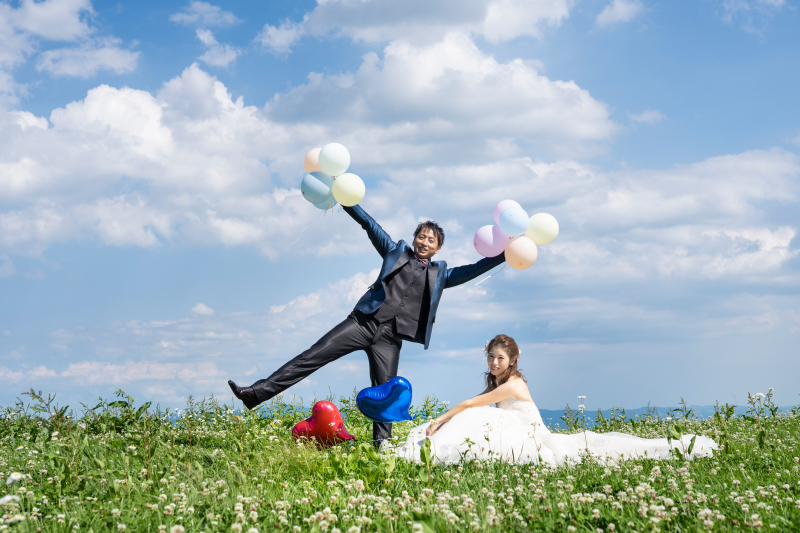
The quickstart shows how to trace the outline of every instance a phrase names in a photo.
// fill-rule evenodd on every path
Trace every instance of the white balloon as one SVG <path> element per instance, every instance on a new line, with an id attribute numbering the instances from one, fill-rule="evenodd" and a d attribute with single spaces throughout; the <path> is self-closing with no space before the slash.
<path id="1" fill-rule="evenodd" d="M 557 221 L 552 215 L 545 213 L 537 213 L 531 217 L 528 228 L 524 234 L 533 241 L 537 245 L 545 245 L 551 243 L 557 236 L 559 232 L 559 226 Z"/>
<path id="2" fill-rule="evenodd" d="M 349 167 L 350 163 L 350 155 L 348 151 L 343 145 L 336 143 L 331 143 L 324 146 L 321 150 L 318 157 L 319 165 L 324 172 L 332 176 L 339 176 L 345 173 Z"/>

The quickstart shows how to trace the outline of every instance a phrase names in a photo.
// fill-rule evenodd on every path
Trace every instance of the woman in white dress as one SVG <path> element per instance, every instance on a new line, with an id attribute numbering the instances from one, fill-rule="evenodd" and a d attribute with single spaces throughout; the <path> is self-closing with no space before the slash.
<path id="1" fill-rule="evenodd" d="M 677 448 L 686 458 L 711 456 L 717 445 L 711 438 L 697 435 L 692 448 L 691 443 L 693 435 L 684 435 L 681 440 L 646 439 L 618 432 L 598 433 L 587 431 L 569 435 L 552 433 L 546 427 L 528 389 L 524 376 L 518 369 L 520 352 L 514 339 L 506 335 L 498 335 L 485 346 L 487 358 L 486 389 L 480 395 L 460 403 L 431 422 L 414 427 L 404 444 L 395 449 L 398 455 L 409 460 L 419 460 L 421 444 L 430 438 L 432 452 L 438 462 L 455 463 L 465 459 L 494 459 L 523 463 L 546 463 L 554 466 L 579 462 L 588 454 L 601 461 L 629 458 L 669 458 L 671 448 Z"/>

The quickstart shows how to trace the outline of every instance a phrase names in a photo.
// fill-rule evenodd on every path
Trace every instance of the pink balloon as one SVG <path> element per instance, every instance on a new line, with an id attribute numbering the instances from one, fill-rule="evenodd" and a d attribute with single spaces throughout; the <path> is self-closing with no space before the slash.
<path id="1" fill-rule="evenodd" d="M 305 171 L 309 174 L 316 171 L 321 171 L 321 167 L 319 165 L 319 155 L 322 148 L 314 148 L 307 153 L 304 159 L 304 167 Z"/>
<path id="2" fill-rule="evenodd" d="M 513 200 L 508 199 L 502 201 L 497 204 L 494 210 L 494 219 L 496 224 L 498 225 L 500 224 L 499 219 L 500 215 L 505 209 L 509 207 L 514 206 L 521 208 L 520 204 Z"/>
<path id="3" fill-rule="evenodd" d="M 473 241 L 476 251 L 481 255 L 485 257 L 494 257 L 500 255 L 505 249 L 510 239 L 498 226 L 491 225 L 487 225 L 480 228 L 476 233 Z"/>

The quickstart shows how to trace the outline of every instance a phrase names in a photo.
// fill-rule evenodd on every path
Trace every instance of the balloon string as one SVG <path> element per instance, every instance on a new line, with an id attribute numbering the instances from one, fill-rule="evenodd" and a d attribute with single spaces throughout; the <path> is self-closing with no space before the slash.
<path id="1" fill-rule="evenodd" d="M 323 209 L 323 212 L 319 214 L 306 225 L 301 232 L 297 239 L 291 243 L 291 245 L 295 244 L 301 237 L 302 235 L 309 226 L 321 216 L 324 216 L 328 211 L 332 211 L 336 206 L 335 204 L 333 207 L 327 207 L 327 205 L 324 211 Z"/>
<path id="2" fill-rule="evenodd" d="M 303 229 L 300 234 L 295 241 L 292 242 L 291 245 L 295 244 L 301 237 L 302 235 L 309 226 L 321 216 L 326 212 L 324 210 L 323 212 L 319 214 L 306 225 Z"/>
<path id="3" fill-rule="evenodd" d="M 486 277 L 477 283 L 476 282 L 475 286 L 479 285 L 488 279 L 496 274 L 498 274 L 507 266 L 507 262 L 500 270 Z"/>

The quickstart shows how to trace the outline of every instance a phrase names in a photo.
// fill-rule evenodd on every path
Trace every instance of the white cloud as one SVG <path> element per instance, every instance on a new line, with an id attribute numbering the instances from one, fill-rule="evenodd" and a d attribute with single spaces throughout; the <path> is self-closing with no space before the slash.
<path id="1" fill-rule="evenodd" d="M 89 77 L 101 70 L 111 70 L 118 73 L 132 72 L 136 67 L 139 53 L 120 48 L 120 40 L 112 36 L 96 37 L 96 29 L 88 23 L 94 13 L 90 0 L 22 0 L 16 8 L 5 2 L 0 3 L 0 70 L 0 88 L 0 106 L 15 105 L 19 102 L 19 94 L 25 94 L 26 87 L 17 84 L 7 70 L 20 64 L 40 49 L 40 41 L 77 42 L 76 46 L 45 51 L 37 57 L 36 68 L 40 71 L 47 71 L 57 77 L 68 76 Z"/>
<path id="2" fill-rule="evenodd" d="M 749 33 L 761 34 L 764 30 L 769 22 L 786 4 L 785 0 L 718 0 L 718 5 L 720 5 L 722 10 L 722 19 L 728 23 L 735 23 L 741 25 L 742 29 Z"/>
<path id="3" fill-rule="evenodd" d="M 207 50 L 199 59 L 209 65 L 222 67 L 226 67 L 235 60 L 242 53 L 239 49 L 228 44 L 219 44 L 211 31 L 206 29 L 196 29 L 197 38 L 206 46 Z"/>
<path id="4" fill-rule="evenodd" d="M 635 18 L 643 12 L 644 8 L 641 0 L 612 0 L 597 16 L 595 20 L 596 25 L 602 28 L 608 27 L 620 23 L 627 22 Z"/>
<path id="5" fill-rule="evenodd" d="M 11 115 L 16 114 L 17 118 L 17 123 L 23 130 L 23 131 L 31 127 L 36 127 L 40 129 L 46 129 L 50 126 L 48 120 L 44 117 L 36 117 L 33 113 L 26 111 L 17 111 L 16 113 L 12 112 Z"/>
<path id="6" fill-rule="evenodd" d="M 241 22 L 232 12 L 222 10 L 219 6 L 216 6 L 206 2 L 194 0 L 184 7 L 182 12 L 171 15 L 169 20 L 176 23 L 187 25 L 197 25 L 209 27 L 228 27 Z"/>
<path id="7" fill-rule="evenodd" d="M 790 246 L 796 234 L 796 229 L 789 227 L 781 227 L 774 231 L 764 228 L 746 228 L 739 230 L 713 230 L 706 233 L 709 237 L 725 238 L 733 242 L 726 243 L 724 251 L 718 254 L 710 261 L 706 262 L 703 268 L 703 272 L 710 277 L 729 275 L 764 273 L 774 271 L 788 260 L 796 256 L 800 250 L 791 250 Z"/>
<path id="8" fill-rule="evenodd" d="M 662 113 L 656 110 L 646 110 L 642 112 L 637 114 L 628 113 L 628 117 L 631 122 L 640 123 L 653 124 L 662 120 L 666 118 Z"/>
<path id="9" fill-rule="evenodd" d="M 544 28 L 559 26 L 569 15 L 574 0 L 541 0 L 534 2 L 526 0 L 449 0 L 433 3 L 420 0 L 397 2 L 390 0 L 369 0 L 354 2 L 347 0 L 326 0 L 304 15 L 302 22 L 283 21 L 278 27 L 267 23 L 255 39 L 276 55 L 286 55 L 294 43 L 303 35 L 320 36 L 344 36 L 356 41 L 374 44 L 401 41 L 418 45 L 426 45 L 440 40 L 451 33 L 479 36 L 493 43 L 499 43 L 523 36 L 542 38 Z"/>
<path id="10" fill-rule="evenodd" d="M 0 67 L 6 68 L 11 67 L 23 62 L 26 56 L 34 51 L 33 39 L 31 34 L 20 30 L 14 23 L 14 8 L 5 3 L 0 3 L 0 41 L 3 45 L 0 48 Z"/>
<path id="11" fill-rule="evenodd" d="M 87 37 L 94 31 L 86 22 L 86 18 L 94 13 L 90 0 L 46 0 L 42 1 L 28 0 L 22 0 L 17 8 L 12 8 L 4 3 L 1 8 L 9 18 L 13 21 L 15 26 L 20 29 L 42 38 L 57 41 L 72 41 Z"/>
<path id="12" fill-rule="evenodd" d="M 425 46 L 415 46 L 399 41 L 389 44 L 381 57 L 373 53 L 366 54 L 356 73 L 333 75 L 310 74 L 308 83 L 274 97 L 265 108 L 273 120 L 289 123 L 313 120 L 341 131 L 364 132 L 389 148 L 381 152 L 363 150 L 380 156 L 383 166 L 401 161 L 405 164 L 422 164 L 436 152 L 439 157 L 454 157 L 456 152 L 466 157 L 499 158 L 519 153 L 518 142 L 531 143 L 542 153 L 568 153 L 572 155 L 596 153 L 616 132 L 618 126 L 610 120 L 607 107 L 573 82 L 552 80 L 540 74 L 534 64 L 517 59 L 502 63 L 483 52 L 464 34 L 450 34 L 441 41 Z M 342 135 L 345 145 L 357 148 L 366 135 Z M 409 146 L 409 139 L 414 139 L 414 146 Z"/>
<path id="13" fill-rule="evenodd" d="M 287 20 L 278 27 L 266 24 L 259 34 L 254 39 L 276 56 L 282 56 L 289 53 L 292 45 L 300 39 L 304 32 L 304 28 L 302 24 L 292 22 Z"/>
<path id="14" fill-rule="evenodd" d="M 140 53 L 120 48 L 121 40 L 114 38 L 106 38 L 95 41 L 88 41 L 77 47 L 49 50 L 40 54 L 36 66 L 37 70 L 49 72 L 57 77 L 71 76 L 87 78 L 93 76 L 100 70 L 109 70 L 119 74 L 129 73 L 136 69 Z"/>
<path id="15" fill-rule="evenodd" d="M 210 381 L 219 380 L 224 375 L 213 362 L 190 363 L 165 363 L 143 360 L 137 362 L 127 361 L 123 364 L 117 364 L 101 361 L 86 361 L 70 364 L 67 369 L 58 374 L 59 377 L 68 378 L 80 384 L 108 384 L 119 385 L 139 381 L 173 381 L 177 380 L 193 382 L 200 386 L 207 386 Z"/>
<path id="16" fill-rule="evenodd" d="M 31 378 L 47 378 L 56 377 L 57 375 L 53 370 L 49 369 L 45 366 L 41 365 L 27 372 L 27 376 Z"/>
<path id="17" fill-rule="evenodd" d="M 13 371 L 4 366 L 0 366 L 0 380 L 7 382 L 15 383 L 21 380 L 25 375 L 21 372 Z"/>
<path id="18" fill-rule="evenodd" d="M 207 316 L 211 316 L 215 313 L 213 309 L 209 307 L 202 303 L 197 303 L 191 310 L 194 314 L 198 315 Z"/>

